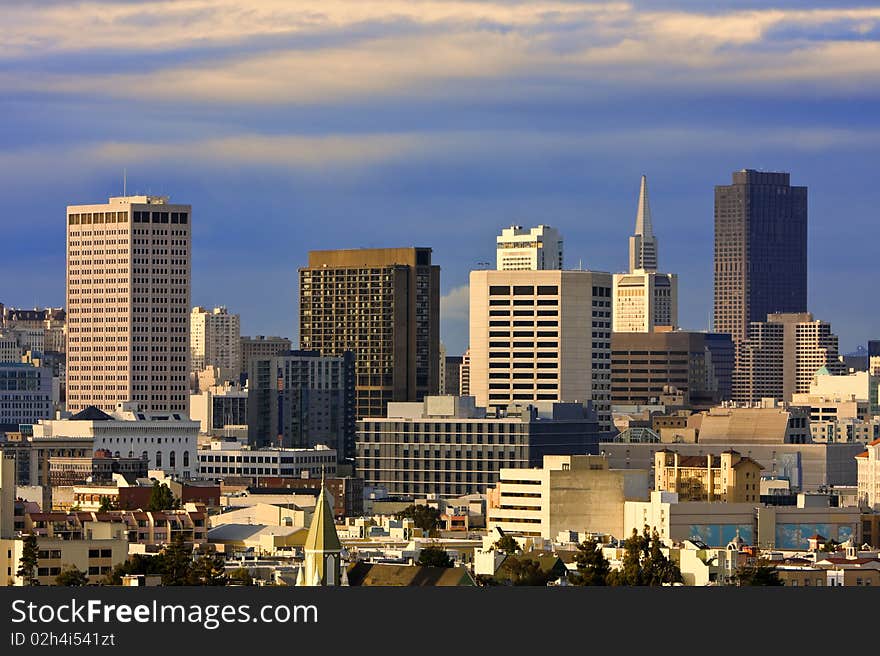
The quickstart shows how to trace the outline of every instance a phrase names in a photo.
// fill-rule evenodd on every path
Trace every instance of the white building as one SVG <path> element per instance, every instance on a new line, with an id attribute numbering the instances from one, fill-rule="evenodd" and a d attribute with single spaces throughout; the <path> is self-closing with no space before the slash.
<path id="1" fill-rule="evenodd" d="M 865 451 L 856 456 L 858 471 L 858 492 L 859 502 L 876 511 L 880 510 L 880 438 L 867 443 Z"/>
<path id="2" fill-rule="evenodd" d="M 199 473 L 201 477 L 234 476 L 278 476 L 313 478 L 324 476 L 336 476 L 336 450 L 323 445 L 307 449 L 279 448 L 273 447 L 253 450 L 236 442 L 220 441 L 213 441 L 209 449 L 198 450 Z"/>
<path id="3" fill-rule="evenodd" d="M 642 175 L 641 180 L 635 232 L 629 239 L 629 271 L 633 272 L 637 270 L 657 271 L 658 265 L 658 242 L 652 228 L 652 218 L 648 198 L 646 176 Z"/>
<path id="4" fill-rule="evenodd" d="M 145 196 L 112 197 L 107 204 L 67 206 L 67 261 L 66 278 L 67 344 L 67 410 L 76 413 L 92 405 L 110 413 L 115 410 L 118 403 L 134 401 L 146 412 L 188 414 L 189 326 L 191 263 L 191 205 L 170 204 L 167 197 Z"/>
<path id="5" fill-rule="evenodd" d="M 541 225 L 527 229 L 520 226 L 512 226 L 503 229 L 501 235 L 497 236 L 496 270 L 533 270 L 562 269 L 563 263 L 563 244 L 561 236 L 557 230 L 549 226 Z"/>
<path id="6" fill-rule="evenodd" d="M 197 394 L 192 394 L 190 398 L 190 419 L 200 422 L 200 433 L 207 435 L 216 435 L 228 432 L 228 429 L 243 429 L 246 435 L 247 429 L 247 416 L 248 390 L 240 386 L 227 383 L 221 386 L 213 386 L 204 391 Z"/>
<path id="7" fill-rule="evenodd" d="M 532 401 L 592 402 L 597 412 L 601 431 L 611 430 L 610 387 L 612 309 L 611 305 L 612 277 L 610 273 L 578 270 L 512 271 L 477 270 L 470 273 L 470 306 L 469 391 L 479 406 L 498 409 L 510 404 Z"/>
<path id="8" fill-rule="evenodd" d="M 639 269 L 629 273 L 613 274 L 613 295 L 614 299 L 613 318 L 613 332 L 652 332 L 659 327 L 670 327 L 674 328 L 678 326 L 678 278 L 676 274 L 658 273 Z"/>
<path id="9" fill-rule="evenodd" d="M 238 380 L 242 365 L 241 354 L 240 315 L 230 314 L 225 307 L 217 307 L 211 310 L 198 306 L 192 309 L 190 325 L 191 370 L 196 373 L 208 367 L 218 367 L 221 380 Z"/>
<path id="10" fill-rule="evenodd" d="M 149 469 L 161 470 L 168 474 L 186 479 L 194 475 L 197 467 L 196 454 L 199 423 L 188 419 L 184 413 L 161 413 L 141 410 L 135 402 L 120 404 L 111 415 L 91 406 L 68 419 L 58 420 L 45 420 L 33 426 L 34 439 L 59 438 L 93 438 L 93 450 L 108 450 L 116 457 L 147 457 Z"/>

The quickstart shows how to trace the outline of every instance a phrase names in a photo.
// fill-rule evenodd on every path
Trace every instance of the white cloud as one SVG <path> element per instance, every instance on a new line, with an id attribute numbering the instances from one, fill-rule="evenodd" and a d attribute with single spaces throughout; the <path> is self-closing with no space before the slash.
<path id="1" fill-rule="evenodd" d="M 468 285 L 463 285 L 449 290 L 445 295 L 441 296 L 440 303 L 440 312 L 441 320 L 446 321 L 454 321 L 467 323 L 469 315 L 469 289 Z"/>

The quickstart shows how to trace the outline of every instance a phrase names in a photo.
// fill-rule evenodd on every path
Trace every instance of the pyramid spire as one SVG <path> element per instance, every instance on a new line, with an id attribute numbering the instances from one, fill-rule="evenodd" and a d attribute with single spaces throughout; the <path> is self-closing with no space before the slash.
<path id="1" fill-rule="evenodd" d="M 657 239 L 653 233 L 652 219 L 648 197 L 646 176 L 642 175 L 641 180 L 636 222 L 635 233 L 629 239 L 629 272 L 631 273 L 637 270 L 657 271 L 658 261 L 658 252 Z"/>

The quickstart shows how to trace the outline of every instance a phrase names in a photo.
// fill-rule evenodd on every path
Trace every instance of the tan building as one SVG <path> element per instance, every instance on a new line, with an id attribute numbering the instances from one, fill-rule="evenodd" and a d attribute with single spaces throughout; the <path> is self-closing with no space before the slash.
<path id="1" fill-rule="evenodd" d="M 673 450 L 663 449 L 655 454 L 654 475 L 655 479 L 654 490 L 678 493 L 680 501 L 714 501 L 739 503 L 760 502 L 760 473 L 763 468 L 759 463 L 732 450 L 725 451 L 718 455 L 694 456 L 681 456 Z"/>
<path id="2" fill-rule="evenodd" d="M 384 416 L 387 404 L 393 401 L 418 401 L 439 391 L 439 323 L 440 267 L 431 264 L 431 248 L 388 248 L 315 251 L 309 252 L 309 265 L 300 269 L 300 340 L 302 350 L 318 350 L 324 356 L 341 356 L 346 350 L 355 352 L 356 418 Z"/>
<path id="3" fill-rule="evenodd" d="M 219 371 L 218 375 L 221 381 L 237 381 L 241 370 L 241 349 L 240 318 L 239 314 L 230 314 L 225 307 L 217 307 L 211 310 L 198 306 L 192 309 L 190 320 L 190 334 L 191 368 L 192 372 L 198 372 L 208 367 L 216 367 Z"/>
<path id="4" fill-rule="evenodd" d="M 191 205 L 170 204 L 168 197 L 146 196 L 111 197 L 107 204 L 67 206 L 67 410 L 76 413 L 91 405 L 112 412 L 120 402 L 135 401 L 146 411 L 188 413 L 189 329 L 191 262 Z"/>
<path id="5" fill-rule="evenodd" d="M 470 342 L 469 391 L 480 407 L 503 408 L 510 404 L 542 400 L 586 403 L 591 402 L 597 413 L 600 431 L 610 431 L 612 423 L 610 407 L 611 351 L 611 297 L 612 275 L 604 272 L 571 270 L 505 271 L 477 270 L 470 273 Z"/>
<path id="6" fill-rule="evenodd" d="M 648 333 L 660 327 L 675 328 L 678 324 L 678 275 L 638 269 L 629 273 L 613 274 L 613 332 L 630 333 Z"/>
<path id="7" fill-rule="evenodd" d="M 496 238 L 496 270 L 532 270 L 563 269 L 563 241 L 558 231 L 550 226 L 540 225 L 533 228 L 524 228 L 520 226 L 512 226 L 503 229 L 501 234 Z"/>
<path id="8" fill-rule="evenodd" d="M 270 358 L 291 350 L 292 344 L 290 340 L 286 338 L 275 336 L 268 337 L 260 335 L 254 337 L 242 336 L 240 342 L 241 373 L 247 376 L 251 364 L 254 360 Z"/>
<path id="9" fill-rule="evenodd" d="M 113 569 L 116 565 L 124 562 L 128 556 L 128 541 L 122 537 L 98 537 L 90 539 L 71 540 L 64 538 L 51 538 L 38 536 L 38 558 L 35 578 L 40 586 L 54 586 L 56 577 L 66 569 L 75 567 L 87 575 L 90 584 L 100 583 Z M 0 539 L 0 586 L 21 586 L 26 585 L 24 578 L 17 575 L 23 550 L 24 540 L 20 539 Z"/>
<path id="10" fill-rule="evenodd" d="M 860 503 L 875 511 L 880 511 L 880 439 L 875 439 L 868 443 L 865 450 L 856 456 L 858 472 L 858 494 Z"/>
<path id="11" fill-rule="evenodd" d="M 830 323 L 814 320 L 811 313 L 769 314 L 766 321 L 749 323 L 747 338 L 737 344 L 735 369 L 733 375 L 733 400 L 741 402 L 755 402 L 768 396 L 790 402 L 794 394 L 809 392 L 817 372 L 824 368 L 826 372 L 834 374 L 842 373 L 842 365 L 838 359 L 838 337 L 832 333 Z"/>
<path id="12" fill-rule="evenodd" d="M 601 456 L 573 455 L 569 456 L 545 456 L 542 469 L 501 469 L 499 485 L 489 496 L 487 527 L 490 533 L 498 529 L 508 534 L 553 538 L 563 531 L 602 533 L 620 537 L 624 536 L 624 502 L 648 499 L 650 478 L 648 470 L 610 470 L 607 459 Z"/>

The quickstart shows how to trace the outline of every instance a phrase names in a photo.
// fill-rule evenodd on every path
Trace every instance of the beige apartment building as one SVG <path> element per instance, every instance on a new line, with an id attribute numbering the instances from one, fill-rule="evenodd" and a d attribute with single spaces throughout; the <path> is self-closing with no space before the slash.
<path id="1" fill-rule="evenodd" d="M 241 351 L 240 318 L 239 314 L 230 314 L 225 307 L 215 307 L 212 311 L 199 306 L 192 308 L 190 324 L 191 370 L 196 373 L 208 367 L 218 368 L 220 381 L 237 381 L 241 370 Z"/>
<path id="2" fill-rule="evenodd" d="M 470 308 L 469 391 L 476 399 L 477 405 L 498 409 L 512 404 L 533 401 L 591 402 L 597 412 L 600 431 L 611 430 L 610 393 L 611 368 L 612 278 L 611 273 L 575 270 L 500 271 L 492 270 L 477 270 L 470 273 Z"/>
<path id="3" fill-rule="evenodd" d="M 683 456 L 669 448 L 655 452 L 654 463 L 655 490 L 678 493 L 680 501 L 713 501 L 739 503 L 750 502 L 758 503 L 760 499 L 760 474 L 764 466 L 734 450 L 727 450 L 718 455 L 709 454 L 704 456 L 697 455 Z"/>
<path id="4" fill-rule="evenodd" d="M 543 468 L 521 469 L 501 469 L 499 485 L 489 493 L 490 499 L 487 520 L 487 529 L 491 534 L 497 527 L 506 533 L 554 538 L 562 531 L 589 532 L 624 537 L 624 502 L 629 501 L 648 501 L 650 489 L 650 476 L 647 470 L 610 469 L 607 459 L 602 456 L 572 455 L 568 456 L 544 456 Z"/>
<path id="5" fill-rule="evenodd" d="M 649 333 L 660 327 L 675 328 L 678 324 L 678 278 L 676 274 L 659 273 L 638 269 L 629 273 L 613 274 L 613 296 L 614 300 L 613 327 L 614 332 L 631 333 Z"/>
<path id="6" fill-rule="evenodd" d="M 171 204 L 167 197 L 150 196 L 111 197 L 108 203 L 67 206 L 67 257 L 66 286 L 67 334 L 67 410 L 76 413 L 91 405 L 112 412 L 120 402 L 135 401 L 147 412 L 188 412 L 189 320 L 191 265 L 191 205 Z"/>
<path id="7" fill-rule="evenodd" d="M 290 339 L 277 336 L 266 337 L 266 336 L 259 335 L 254 337 L 244 336 L 240 337 L 240 347 L 241 373 L 247 375 L 251 364 L 254 360 L 272 358 L 278 355 L 291 350 L 292 344 Z"/>

